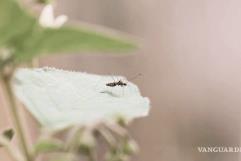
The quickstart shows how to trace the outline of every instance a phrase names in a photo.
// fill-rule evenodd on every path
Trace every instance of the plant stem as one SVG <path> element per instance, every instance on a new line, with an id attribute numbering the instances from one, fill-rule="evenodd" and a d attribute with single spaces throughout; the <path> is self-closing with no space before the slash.
<path id="1" fill-rule="evenodd" d="M 95 152 L 91 152 L 89 155 L 89 161 L 97 161 L 95 154 Z"/>
<path id="2" fill-rule="evenodd" d="M 1 136 L 0 137 L 0 141 L 1 145 L 3 145 L 6 149 L 9 155 L 13 160 L 18 161 L 24 161 L 24 159 L 22 155 L 18 150 L 18 149 L 15 148 L 17 147 L 13 147 L 10 143 L 9 140 L 8 140 L 5 138 Z"/>
<path id="3" fill-rule="evenodd" d="M 24 156 L 25 154 L 26 161 L 32 161 L 28 148 L 27 144 L 23 130 L 21 123 L 21 121 L 17 107 L 15 98 L 13 93 L 12 90 L 10 80 L 11 82 L 11 76 L 7 75 L 2 77 L 3 87 L 5 89 L 5 93 L 7 97 L 9 105 L 10 111 L 11 112 L 14 123 L 15 124 L 16 132 L 19 138 L 19 143 L 21 147 L 23 150 Z"/>
<path id="4" fill-rule="evenodd" d="M 115 147 L 117 143 L 115 137 L 106 129 L 102 127 L 99 127 L 98 132 L 99 130 L 99 132 L 105 140 L 109 147 L 111 148 Z"/>

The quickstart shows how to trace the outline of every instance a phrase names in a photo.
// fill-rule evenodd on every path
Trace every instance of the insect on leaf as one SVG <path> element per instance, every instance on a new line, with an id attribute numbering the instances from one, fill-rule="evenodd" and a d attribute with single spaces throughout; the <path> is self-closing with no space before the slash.
<path id="1" fill-rule="evenodd" d="M 113 81 L 111 76 L 105 76 L 76 72 L 65 71 L 52 68 L 42 68 L 38 69 L 19 69 L 14 77 L 13 82 L 15 94 L 26 107 L 41 124 L 43 127 L 51 129 L 60 129 L 74 125 L 89 125 L 104 121 L 111 121 L 115 120 L 121 116 L 129 120 L 147 115 L 149 110 L 149 99 L 145 97 L 142 97 L 137 86 L 130 82 L 127 82 L 127 86 L 123 87 L 119 86 L 115 87 L 110 87 L 106 86 L 106 83 Z M 126 79 L 123 77 L 117 77 L 121 79 Z"/>

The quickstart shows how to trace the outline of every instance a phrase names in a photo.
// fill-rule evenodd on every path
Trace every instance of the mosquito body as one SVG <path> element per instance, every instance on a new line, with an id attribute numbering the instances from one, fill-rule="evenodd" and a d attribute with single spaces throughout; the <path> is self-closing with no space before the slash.
<path id="1" fill-rule="evenodd" d="M 121 80 L 117 80 L 119 81 L 115 81 L 108 83 L 106 83 L 106 86 L 110 87 L 114 87 L 118 86 L 122 87 L 127 86 L 127 83 L 126 83 Z M 132 80 L 136 78 L 141 75 L 140 73 L 136 75 L 136 76 L 131 79 Z"/>
<path id="2" fill-rule="evenodd" d="M 112 89 L 115 87 L 120 86 L 118 87 L 123 87 L 127 86 L 127 83 L 126 83 L 121 80 L 117 80 L 119 81 L 115 81 L 104 84 L 108 87 L 112 87 Z M 121 95 L 117 93 L 119 92 L 116 93 L 116 91 L 112 91 L 106 90 L 101 92 L 101 93 L 105 93 L 111 95 L 109 96 L 118 97 Z M 122 91 L 122 95 L 124 95 L 123 89 Z"/>
<path id="3" fill-rule="evenodd" d="M 109 83 L 108 83 L 105 85 L 110 87 L 121 86 L 122 87 L 127 86 L 127 83 L 125 83 L 121 80 L 118 81 Z"/>

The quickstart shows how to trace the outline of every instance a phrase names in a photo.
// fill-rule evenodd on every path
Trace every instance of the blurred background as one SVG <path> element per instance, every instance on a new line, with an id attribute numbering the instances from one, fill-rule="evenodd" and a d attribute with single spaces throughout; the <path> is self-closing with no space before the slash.
<path id="1" fill-rule="evenodd" d="M 143 96 L 148 96 L 151 100 L 152 105 L 150 116 L 134 121 L 130 128 L 132 134 L 140 146 L 140 154 L 134 157 L 132 161 L 231 161 L 241 161 L 241 153 L 199 153 L 196 146 L 240 146 L 240 140 L 241 84 L 241 2 L 237 0 L 149 0 L 130 1 L 126 0 L 57 0 L 56 13 L 69 15 L 70 21 L 81 21 L 106 26 L 130 34 L 139 39 L 142 45 L 140 49 L 131 55 L 120 56 L 116 55 L 102 55 L 86 53 L 82 55 L 60 55 L 41 59 L 41 66 L 51 66 L 68 70 L 85 71 L 90 73 L 123 75 L 130 78 L 141 72 L 142 76 L 133 81 L 140 86 Z M 8 120 L 7 111 L 1 108 L 0 119 L 0 128 L 8 126 Z M 0 151 L 0 161 L 3 153 Z"/>

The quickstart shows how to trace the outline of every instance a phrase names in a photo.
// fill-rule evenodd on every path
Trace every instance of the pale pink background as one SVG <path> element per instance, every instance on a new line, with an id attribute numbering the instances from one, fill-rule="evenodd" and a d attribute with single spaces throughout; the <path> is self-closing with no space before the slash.
<path id="1" fill-rule="evenodd" d="M 197 146 L 239 146 L 240 138 L 241 84 L 241 2 L 237 0 L 142 0 L 135 1 L 125 0 L 90 0 L 86 1 L 74 0 L 58 0 L 57 13 L 66 13 L 71 20 L 82 21 L 102 25 L 123 31 L 138 37 L 142 43 L 142 48 L 133 55 L 120 57 L 111 55 L 86 55 L 54 57 L 43 59 L 41 64 L 72 70 L 92 72 L 102 74 L 120 74 L 129 77 L 141 72 L 143 76 L 135 80 L 144 95 L 150 97 L 152 103 L 151 116 L 135 121 L 131 127 L 131 132 L 140 144 L 141 152 L 132 160 L 137 161 L 169 161 L 173 160 L 188 161 L 234 161 L 241 160 L 238 153 L 197 153 Z M 0 119 L 0 128 L 6 126 L 5 122 L 8 118 L 1 110 Z M 0 150 L 0 161 L 2 154 Z"/>

